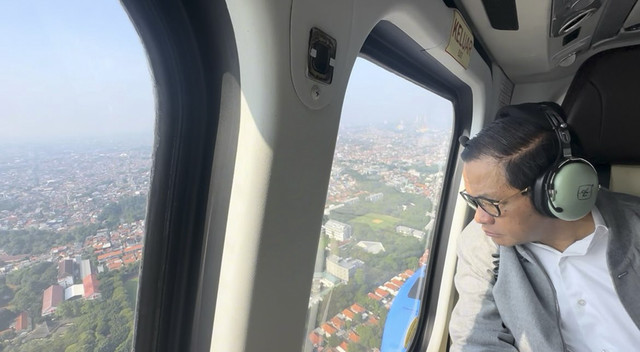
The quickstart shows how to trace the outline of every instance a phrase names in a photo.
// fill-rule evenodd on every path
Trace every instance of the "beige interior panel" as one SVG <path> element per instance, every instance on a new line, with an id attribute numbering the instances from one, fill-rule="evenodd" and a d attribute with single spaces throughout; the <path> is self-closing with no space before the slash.
<path id="1" fill-rule="evenodd" d="M 636 165 L 612 165 L 611 169 L 610 188 L 612 191 L 630 194 L 640 196 L 640 166 Z"/>

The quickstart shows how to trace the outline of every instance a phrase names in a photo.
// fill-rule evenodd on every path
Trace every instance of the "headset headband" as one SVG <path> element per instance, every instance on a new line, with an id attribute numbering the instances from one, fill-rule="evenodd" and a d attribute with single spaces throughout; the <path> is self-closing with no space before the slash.
<path id="1" fill-rule="evenodd" d="M 561 155 L 564 158 L 572 158 L 571 147 L 571 138 L 567 123 L 563 119 L 552 107 L 547 105 L 544 109 L 545 115 L 551 124 L 559 142 L 559 152 L 558 159 Z"/>

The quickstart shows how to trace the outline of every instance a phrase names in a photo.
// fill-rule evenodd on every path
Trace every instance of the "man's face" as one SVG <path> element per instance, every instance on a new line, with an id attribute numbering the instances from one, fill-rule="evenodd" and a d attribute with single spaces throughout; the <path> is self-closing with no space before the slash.
<path id="1" fill-rule="evenodd" d="M 536 211 L 527 194 L 518 194 L 519 189 L 515 189 L 507 183 L 503 167 L 490 157 L 484 157 L 480 159 L 464 163 L 463 176 L 464 185 L 467 193 L 475 197 L 480 196 L 498 201 L 507 199 L 499 205 L 502 214 L 498 217 L 493 217 L 478 206 L 473 219 L 480 224 L 486 235 L 490 237 L 497 245 L 509 246 L 543 240 L 545 224 L 549 222 L 549 218 L 543 216 Z"/>

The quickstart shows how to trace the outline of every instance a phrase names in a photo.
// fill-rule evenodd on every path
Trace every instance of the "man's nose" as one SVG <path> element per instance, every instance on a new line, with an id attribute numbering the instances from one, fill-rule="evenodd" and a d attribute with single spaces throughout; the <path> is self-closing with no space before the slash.
<path id="1" fill-rule="evenodd" d="M 474 216 L 474 220 L 478 223 L 483 224 L 490 224 L 494 222 L 495 218 L 487 213 L 487 212 L 480 207 L 478 206 L 476 209 Z"/>

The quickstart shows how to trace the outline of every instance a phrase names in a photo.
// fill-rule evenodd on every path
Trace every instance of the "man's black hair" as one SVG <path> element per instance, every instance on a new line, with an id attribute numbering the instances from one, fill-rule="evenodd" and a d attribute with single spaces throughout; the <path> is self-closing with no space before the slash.
<path id="1" fill-rule="evenodd" d="M 510 186 L 520 190 L 533 185 L 536 179 L 551 167 L 559 157 L 559 142 L 550 122 L 545 115 L 545 109 L 551 109 L 565 119 L 564 111 L 558 104 L 551 102 L 542 102 L 505 106 L 499 110 L 494 121 L 481 130 L 476 136 L 468 141 L 461 155 L 462 160 L 466 162 L 476 160 L 486 156 L 497 160 L 504 168 L 506 179 Z"/>

